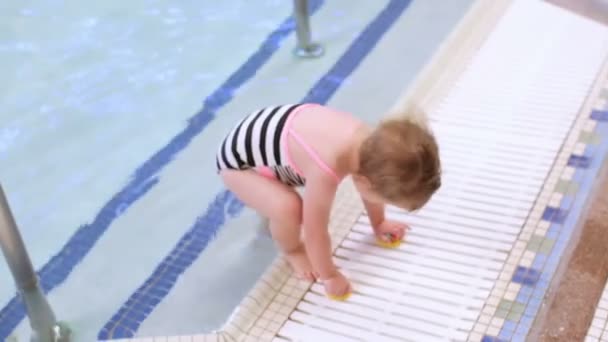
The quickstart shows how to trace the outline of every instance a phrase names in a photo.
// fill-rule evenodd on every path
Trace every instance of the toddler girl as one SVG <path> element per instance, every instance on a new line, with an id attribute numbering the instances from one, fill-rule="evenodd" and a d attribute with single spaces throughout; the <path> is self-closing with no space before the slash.
<path id="1" fill-rule="evenodd" d="M 419 121 L 421 114 L 407 113 L 400 119 L 389 119 L 373 129 L 352 115 L 317 104 L 298 104 L 264 108 L 243 118 L 222 142 L 217 155 L 216 165 L 224 183 L 241 201 L 268 219 L 271 234 L 294 270 L 300 277 L 310 280 L 318 279 L 323 282 L 327 294 L 332 297 L 340 297 L 350 294 L 350 284 L 333 263 L 328 224 L 331 206 L 339 183 L 346 176 L 351 176 L 364 204 L 377 238 L 385 241 L 389 236 L 401 241 L 407 228 L 405 224 L 384 219 L 384 206 L 388 203 L 407 210 L 415 210 L 423 206 L 440 186 L 440 163 L 436 141 L 424 123 Z M 301 197 L 294 187 L 305 187 Z"/>

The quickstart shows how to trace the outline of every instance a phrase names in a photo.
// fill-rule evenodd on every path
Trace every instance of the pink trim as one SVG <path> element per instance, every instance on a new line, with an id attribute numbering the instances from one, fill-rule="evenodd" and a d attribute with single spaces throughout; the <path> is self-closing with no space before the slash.
<path id="1" fill-rule="evenodd" d="M 276 177 L 273 171 L 270 167 L 264 166 L 259 166 L 261 167 L 256 167 L 255 170 L 257 173 L 264 177 L 272 180 L 276 180 Z"/>
<path id="2" fill-rule="evenodd" d="M 288 146 L 288 134 L 294 138 L 298 143 L 318 165 L 322 170 L 326 172 L 339 182 L 340 180 L 335 171 L 325 163 L 312 147 L 309 146 L 291 127 L 294 118 L 303 110 L 315 106 L 320 106 L 316 104 L 306 104 L 297 108 L 295 112 L 290 115 L 285 124 L 281 139 L 289 164 L 300 176 L 304 178 L 304 176 L 300 169 L 296 166 L 291 157 Z"/>

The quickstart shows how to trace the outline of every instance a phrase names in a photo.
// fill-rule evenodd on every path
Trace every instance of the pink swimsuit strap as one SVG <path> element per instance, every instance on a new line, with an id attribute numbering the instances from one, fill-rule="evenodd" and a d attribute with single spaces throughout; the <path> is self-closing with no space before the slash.
<path id="1" fill-rule="evenodd" d="M 315 150 L 307 143 L 304 140 L 300 135 L 291 128 L 292 123 L 294 118 L 305 109 L 315 106 L 322 107 L 317 104 L 306 104 L 297 108 L 295 112 L 290 115 L 285 125 L 283 133 L 283 142 L 289 164 L 299 175 L 303 177 L 301 170 L 293 163 L 288 147 L 287 134 L 293 137 L 297 143 L 301 146 L 320 168 L 331 176 L 339 183 L 340 178 L 334 170 L 325 163 Z"/>

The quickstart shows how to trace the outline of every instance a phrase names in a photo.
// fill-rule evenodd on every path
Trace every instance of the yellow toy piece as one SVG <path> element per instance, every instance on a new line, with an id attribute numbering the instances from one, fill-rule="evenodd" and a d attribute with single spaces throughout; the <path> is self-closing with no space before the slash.
<path id="1" fill-rule="evenodd" d="M 402 241 L 400 240 L 393 241 L 389 242 L 381 240 L 382 239 L 377 239 L 377 244 L 382 247 L 392 249 L 397 248 L 401 245 Z"/>
<path id="2" fill-rule="evenodd" d="M 379 246 L 386 248 L 396 248 L 400 246 L 402 242 L 401 240 L 397 240 L 395 236 L 391 233 L 387 233 L 384 235 L 386 239 L 377 238 L 376 241 Z"/>
<path id="3" fill-rule="evenodd" d="M 351 295 L 350 291 L 349 293 L 345 294 L 346 295 L 339 296 L 328 294 L 327 293 L 328 298 L 333 299 L 331 300 L 342 301 L 346 301 Z"/>

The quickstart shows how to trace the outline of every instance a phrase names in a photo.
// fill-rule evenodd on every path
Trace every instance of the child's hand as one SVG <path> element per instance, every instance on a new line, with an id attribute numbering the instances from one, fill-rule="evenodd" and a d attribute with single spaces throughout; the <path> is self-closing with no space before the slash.
<path id="1" fill-rule="evenodd" d="M 323 280 L 324 287 L 327 295 L 331 298 L 336 299 L 343 299 L 351 293 L 352 289 L 350 283 L 343 274 L 338 271 L 335 275 L 327 279 Z"/>
<path id="2" fill-rule="evenodd" d="M 389 220 L 384 220 L 379 226 L 374 229 L 377 238 L 386 243 L 393 243 L 397 241 L 401 241 L 405 235 L 407 230 L 410 230 L 410 227 L 406 224 L 401 222 Z"/>

